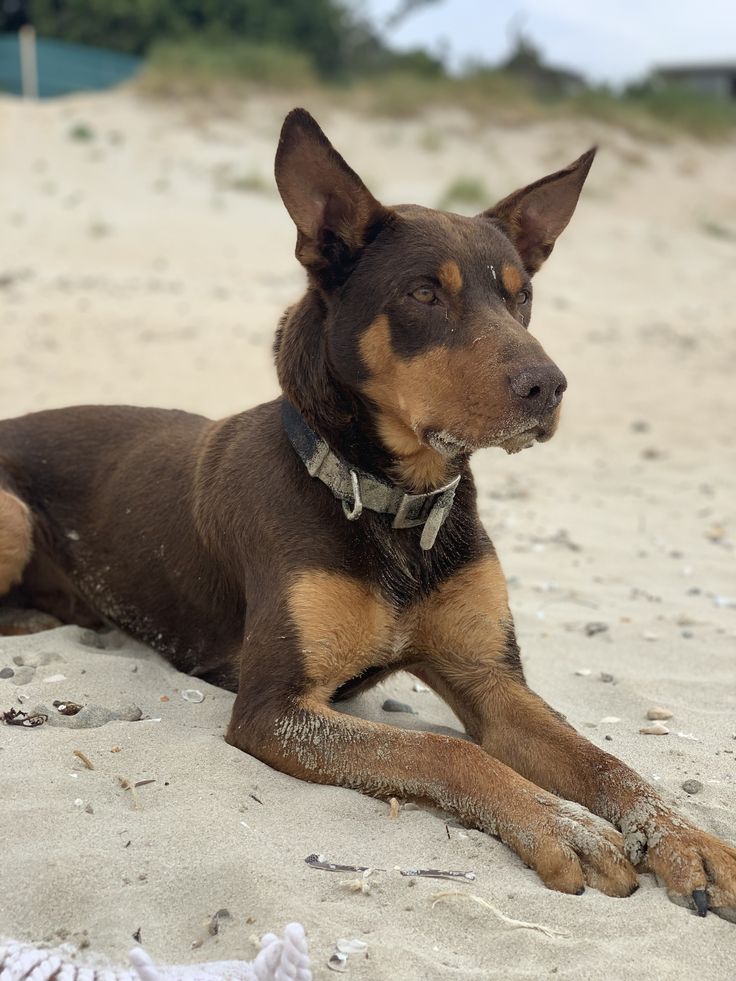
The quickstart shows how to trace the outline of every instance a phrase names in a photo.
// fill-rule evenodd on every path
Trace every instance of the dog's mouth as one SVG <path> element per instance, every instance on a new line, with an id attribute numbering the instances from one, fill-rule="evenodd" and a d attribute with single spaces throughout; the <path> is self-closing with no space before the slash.
<path id="1" fill-rule="evenodd" d="M 465 454 L 469 454 L 476 448 L 475 444 L 470 443 L 466 440 L 444 430 L 440 431 L 431 429 L 424 432 L 424 441 L 433 449 L 445 457 L 452 458 Z"/>
<path id="2" fill-rule="evenodd" d="M 512 454 L 531 447 L 536 442 L 545 442 L 553 437 L 556 427 L 556 421 L 549 424 L 536 422 L 526 425 L 510 433 L 505 433 L 499 438 L 494 441 L 492 445 L 498 446 L 508 453 Z"/>
<path id="3" fill-rule="evenodd" d="M 478 449 L 490 447 L 499 447 L 509 454 L 517 453 L 532 446 L 536 442 L 545 442 L 552 437 L 555 427 L 534 422 L 510 432 L 507 430 L 501 434 L 490 434 L 487 438 L 477 441 L 464 438 L 444 430 L 426 430 L 423 438 L 425 443 L 446 458 L 452 458 L 462 455 L 468 455 Z"/>
<path id="4" fill-rule="evenodd" d="M 497 445 L 509 454 L 517 453 L 532 446 L 536 442 L 543 442 L 549 439 L 552 434 L 536 423 L 511 435 L 505 437 L 493 445 Z"/>

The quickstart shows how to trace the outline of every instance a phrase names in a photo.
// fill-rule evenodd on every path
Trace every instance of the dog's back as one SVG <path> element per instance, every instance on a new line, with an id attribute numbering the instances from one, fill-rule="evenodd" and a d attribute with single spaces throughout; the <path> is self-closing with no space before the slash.
<path id="1" fill-rule="evenodd" d="M 85 406 L 42 412 L 0 422 L 0 485 L 22 498 L 33 514 L 33 543 L 22 581 L 4 602 L 40 609 L 66 622 L 113 622 L 172 658 L 182 670 L 213 669 L 228 659 L 241 636 L 242 610 L 233 609 L 233 595 L 224 595 L 224 568 L 207 553 L 206 527 L 199 528 L 192 518 L 197 489 L 199 455 L 214 424 L 202 417 L 180 411 L 119 406 Z"/>

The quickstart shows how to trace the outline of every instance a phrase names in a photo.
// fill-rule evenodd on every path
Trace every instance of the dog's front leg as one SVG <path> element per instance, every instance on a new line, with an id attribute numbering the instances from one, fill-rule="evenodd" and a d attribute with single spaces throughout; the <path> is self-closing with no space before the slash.
<path id="1" fill-rule="evenodd" d="M 328 701 L 335 688 L 371 665 L 385 665 L 391 657 L 388 642 L 393 626 L 394 612 L 367 586 L 338 574 L 311 572 L 297 578 L 282 603 L 248 611 L 239 688 L 226 740 L 284 773 L 314 782 L 343 786 L 385 799 L 394 796 L 442 808 L 464 823 L 498 836 L 535 870 L 549 887 L 569 893 L 581 893 L 587 881 L 614 895 L 628 895 L 636 885 L 635 873 L 622 853 L 620 835 L 604 823 L 539 788 L 471 743 L 437 734 L 405 731 L 343 715 L 329 708 Z"/>
<path id="2" fill-rule="evenodd" d="M 621 850 L 620 836 L 601 822 L 543 791 L 473 744 L 440 735 L 402 730 L 341 714 L 306 697 L 284 704 L 280 713 L 267 721 L 262 716 L 254 726 L 253 707 L 238 700 L 226 740 L 279 770 L 304 780 L 346 787 L 385 799 L 393 797 L 441 808 L 466 825 L 497 836 L 518 854 L 524 863 L 536 870 L 547 887 L 568 893 L 581 894 L 586 883 L 618 896 L 630 894 L 636 887 L 636 876 Z"/>
<path id="3" fill-rule="evenodd" d="M 441 587 L 435 597 L 418 614 L 420 625 L 418 634 L 422 655 L 415 671 L 448 700 L 472 736 L 494 759 L 499 759 L 532 782 L 561 797 L 576 801 L 623 832 L 627 857 L 642 871 L 654 872 L 673 900 L 692 906 L 704 915 L 707 906 L 730 919 L 736 919 L 736 849 L 695 827 L 671 810 L 651 786 L 622 762 L 585 740 L 557 713 L 525 685 L 502 578 L 496 557 L 489 557 L 468 567 Z"/>

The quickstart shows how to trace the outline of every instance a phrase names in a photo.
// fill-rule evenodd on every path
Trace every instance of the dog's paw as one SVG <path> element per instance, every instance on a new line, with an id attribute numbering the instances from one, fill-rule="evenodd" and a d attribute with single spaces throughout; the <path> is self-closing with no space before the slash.
<path id="1" fill-rule="evenodd" d="M 641 814 L 638 819 L 635 815 L 624 823 L 626 854 L 639 871 L 654 873 L 659 883 L 666 888 L 668 896 L 673 902 L 696 911 L 701 916 L 705 916 L 708 910 L 736 923 L 736 849 L 709 834 L 698 829 L 673 812 L 661 811 L 654 815 Z"/>
<path id="2" fill-rule="evenodd" d="M 548 888 L 571 894 L 582 894 L 587 884 L 610 896 L 623 897 L 631 895 L 638 887 L 636 871 L 626 857 L 623 837 L 609 824 L 578 805 L 542 792 L 530 798 L 514 825 L 503 829 L 502 840 L 515 850 L 524 863 L 534 869 Z"/>

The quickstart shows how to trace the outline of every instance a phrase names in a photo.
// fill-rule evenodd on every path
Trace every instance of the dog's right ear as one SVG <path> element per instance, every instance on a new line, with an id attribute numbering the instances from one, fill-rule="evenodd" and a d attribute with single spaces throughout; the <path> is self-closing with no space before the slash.
<path id="1" fill-rule="evenodd" d="M 287 116 L 282 127 L 275 163 L 275 178 L 282 199 L 297 228 L 296 258 L 325 286 L 335 285 L 344 280 L 351 270 L 361 249 L 373 239 L 390 213 L 373 196 L 360 179 L 333 147 L 311 115 L 305 109 L 294 109 Z"/>

